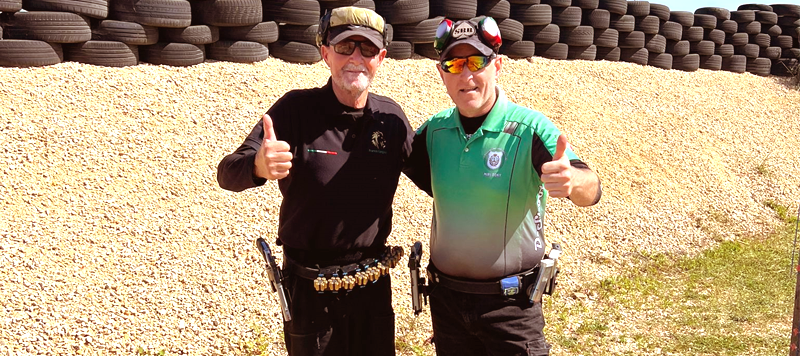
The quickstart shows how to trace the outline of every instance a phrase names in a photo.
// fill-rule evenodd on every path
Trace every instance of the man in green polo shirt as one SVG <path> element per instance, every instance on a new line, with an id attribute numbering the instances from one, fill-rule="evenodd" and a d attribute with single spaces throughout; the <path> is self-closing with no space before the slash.
<path id="1" fill-rule="evenodd" d="M 544 320 L 540 303 L 531 303 L 528 294 L 545 251 L 544 222 L 547 196 L 570 199 L 577 206 L 589 206 L 597 203 L 601 195 L 600 179 L 571 149 L 566 138 L 547 117 L 538 112 L 509 102 L 496 82 L 501 72 L 503 61 L 497 54 L 501 43 L 500 34 L 494 19 L 488 18 L 453 22 L 445 18 L 440 25 L 434 46 L 440 54 L 439 73 L 456 107 L 441 111 L 432 117 L 417 130 L 411 154 L 403 171 L 419 187 L 433 197 L 434 205 L 431 239 L 428 287 L 437 355 L 548 355 L 550 347 L 543 334 Z M 503 281 L 519 281 L 512 289 Z"/>

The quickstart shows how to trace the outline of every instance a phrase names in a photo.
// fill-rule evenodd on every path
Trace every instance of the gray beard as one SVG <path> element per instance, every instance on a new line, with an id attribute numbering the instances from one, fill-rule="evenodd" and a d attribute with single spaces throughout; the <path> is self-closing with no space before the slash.
<path id="1" fill-rule="evenodd" d="M 339 87 L 349 93 L 353 96 L 356 97 L 360 95 L 364 92 L 367 91 L 371 83 L 371 78 L 367 77 L 367 81 L 359 81 L 354 84 L 347 82 L 343 80 L 339 83 L 336 83 Z"/>
<path id="2" fill-rule="evenodd" d="M 359 94 L 363 92 L 368 90 L 370 84 L 370 80 L 366 80 L 368 81 L 366 83 L 360 82 L 354 85 L 349 83 L 344 83 L 340 86 L 347 91 L 354 94 Z"/>

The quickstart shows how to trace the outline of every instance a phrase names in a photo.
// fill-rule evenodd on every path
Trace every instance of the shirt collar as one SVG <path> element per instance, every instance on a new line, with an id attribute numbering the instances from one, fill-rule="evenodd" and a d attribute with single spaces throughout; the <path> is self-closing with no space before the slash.
<path id="1" fill-rule="evenodd" d="M 505 113 L 507 105 L 507 99 L 503 91 L 499 86 L 495 86 L 496 96 L 496 101 L 485 120 L 481 125 L 476 133 L 480 131 L 500 132 L 504 129 L 505 121 L 504 113 Z M 457 107 L 452 109 L 455 116 L 459 120 L 452 120 L 450 125 L 454 127 L 458 127 L 461 116 Z"/>
<path id="2" fill-rule="evenodd" d="M 505 121 L 504 113 L 506 113 L 507 99 L 502 89 L 498 86 L 495 87 L 496 93 L 496 101 L 495 103 L 481 127 L 484 131 L 500 132 L 504 129 Z"/>

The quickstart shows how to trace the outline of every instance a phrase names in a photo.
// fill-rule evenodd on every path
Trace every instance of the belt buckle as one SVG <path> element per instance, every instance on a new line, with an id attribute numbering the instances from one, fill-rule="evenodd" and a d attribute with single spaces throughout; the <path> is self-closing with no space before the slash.
<path id="1" fill-rule="evenodd" d="M 435 273 L 429 268 L 430 269 L 426 269 L 426 273 L 429 281 L 432 283 L 439 283 L 439 279 L 437 274 Z"/>
<path id="2" fill-rule="evenodd" d="M 501 290 L 504 296 L 511 296 L 519 294 L 520 288 L 520 280 L 519 276 L 512 276 L 504 278 L 500 281 Z"/>

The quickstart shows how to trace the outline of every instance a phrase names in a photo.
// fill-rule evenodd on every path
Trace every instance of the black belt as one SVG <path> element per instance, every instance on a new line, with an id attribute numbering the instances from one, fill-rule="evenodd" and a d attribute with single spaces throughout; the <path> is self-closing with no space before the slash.
<path id="1" fill-rule="evenodd" d="M 538 275 L 538 267 L 526 271 L 511 275 L 495 281 L 480 281 L 461 279 L 449 276 L 437 270 L 430 264 L 427 269 L 428 277 L 431 284 L 437 284 L 452 290 L 464 293 L 472 294 L 495 295 L 506 295 L 508 296 L 527 293 L 527 288 L 535 283 Z"/>
<path id="2" fill-rule="evenodd" d="M 284 270 L 287 274 L 292 274 L 308 280 L 314 280 L 321 276 L 328 278 L 335 277 L 333 276 L 340 277 L 353 274 L 356 269 L 367 270 L 373 267 L 376 267 L 379 260 L 375 258 L 367 258 L 358 263 L 352 263 L 347 265 L 341 266 L 336 265 L 317 268 L 307 267 L 295 261 L 288 256 L 284 256 L 285 263 Z"/>
<path id="3" fill-rule="evenodd" d="M 314 281 L 314 288 L 321 293 L 327 291 L 336 292 L 342 289 L 351 290 L 357 286 L 364 288 L 370 282 L 375 282 L 383 276 L 388 275 L 389 269 L 395 267 L 403 253 L 401 247 L 387 247 L 386 251 L 378 258 L 366 258 L 359 262 L 340 266 L 336 265 L 316 268 L 304 266 L 288 256 L 284 254 L 284 272 L 309 280 Z"/>
<path id="4" fill-rule="evenodd" d="M 323 266 L 334 265 L 344 265 L 361 261 L 369 257 L 376 257 L 381 255 L 387 249 L 384 245 L 358 248 L 353 248 L 345 250 L 333 249 L 322 249 L 308 250 L 290 247 L 284 245 L 283 251 L 285 255 L 291 258 L 295 261 L 305 266 L 314 266 L 319 265 Z"/>

